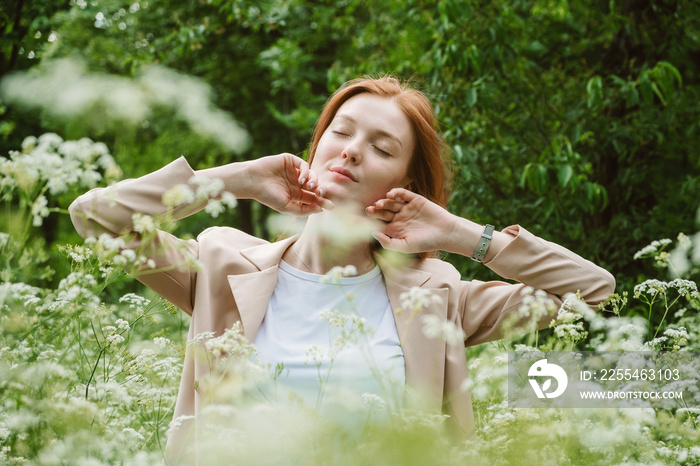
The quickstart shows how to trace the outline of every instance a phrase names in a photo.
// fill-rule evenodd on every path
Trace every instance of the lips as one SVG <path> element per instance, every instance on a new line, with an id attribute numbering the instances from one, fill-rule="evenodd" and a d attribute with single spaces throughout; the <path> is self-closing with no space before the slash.
<path id="1" fill-rule="evenodd" d="M 357 182 L 357 180 L 353 174 L 348 170 L 342 167 L 336 166 L 330 169 L 331 173 L 332 172 L 338 173 L 347 177 L 351 179 L 352 181 Z"/>

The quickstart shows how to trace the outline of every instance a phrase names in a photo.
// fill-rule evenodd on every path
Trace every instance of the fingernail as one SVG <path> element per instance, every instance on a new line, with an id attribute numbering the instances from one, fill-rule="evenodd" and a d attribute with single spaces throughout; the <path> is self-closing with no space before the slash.
<path id="1" fill-rule="evenodd" d="M 376 233 L 371 233 L 371 236 L 377 241 L 379 241 L 378 237 L 374 234 Z"/>
<path id="2" fill-rule="evenodd" d="M 310 183 L 309 187 L 312 191 L 315 185 L 314 183 Z"/>
<path id="3" fill-rule="evenodd" d="M 322 197 L 324 193 L 325 192 L 323 188 L 320 188 L 319 191 L 319 195 Z"/>
<path id="4" fill-rule="evenodd" d="M 306 181 L 306 178 L 302 178 L 300 183 L 303 185 Z"/>

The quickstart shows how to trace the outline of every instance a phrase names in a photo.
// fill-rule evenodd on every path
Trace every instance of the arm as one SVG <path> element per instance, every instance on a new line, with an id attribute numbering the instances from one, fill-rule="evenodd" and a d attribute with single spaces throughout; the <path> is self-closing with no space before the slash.
<path id="1" fill-rule="evenodd" d="M 196 241 L 183 241 L 163 231 L 158 230 L 147 239 L 135 231 L 132 214 L 139 213 L 157 217 L 168 212 L 162 201 L 162 195 L 175 186 L 182 184 L 194 189 L 189 182 L 194 173 L 184 158 L 180 158 L 157 171 L 136 179 L 128 179 L 106 188 L 96 188 L 78 197 L 69 207 L 71 219 L 78 233 L 83 237 L 107 234 L 113 237 L 123 236 L 128 239 L 127 247 L 153 260 L 157 267 L 134 272 L 138 279 L 174 304 L 188 313 L 192 313 L 194 281 L 196 274 L 193 269 L 192 265 L 198 254 L 198 245 Z M 205 201 L 194 205 L 183 205 L 171 211 L 170 215 L 176 220 L 200 210 L 204 207 Z"/>
<path id="2" fill-rule="evenodd" d="M 462 323 L 470 345 L 497 338 L 504 319 L 523 304 L 522 290 L 527 286 L 545 291 L 558 307 L 566 293 L 579 291 L 589 305 L 596 305 L 603 301 L 614 291 L 615 281 L 610 273 L 561 246 L 541 239 L 518 226 L 512 226 L 494 234 L 491 244 L 484 260 L 484 264 L 502 277 L 520 282 L 513 284 L 498 281 L 486 282 L 479 281 L 463 282 L 460 295 L 460 307 Z M 431 250 L 442 250 L 471 257 L 483 231 L 483 226 L 452 214 L 421 196 L 403 189 L 395 189 L 387 193 L 387 198 L 379 201 L 368 209 L 368 213 L 387 222 L 386 231 L 374 233 L 383 247 L 412 253 Z M 552 320 L 550 315 L 539 322 L 541 328 Z"/>
<path id="3" fill-rule="evenodd" d="M 191 182 L 194 175 L 223 179 L 225 190 L 240 198 L 253 198 L 281 212 L 304 214 L 333 206 L 318 194 L 322 187 L 317 186 L 315 192 L 307 189 L 315 177 L 304 161 L 290 154 L 281 154 L 246 162 L 235 163 L 195 172 L 182 157 L 157 171 L 136 179 L 125 180 L 107 188 L 96 188 L 78 197 L 69 208 L 72 221 L 79 234 L 84 237 L 105 234 L 115 237 L 125 235 L 131 239 L 127 246 L 154 260 L 156 269 L 140 269 L 136 275 L 139 280 L 188 313 L 192 313 L 196 273 L 191 266 L 198 255 L 198 245 L 196 241 L 183 241 L 168 233 L 158 230 L 150 238 L 135 231 L 133 215 L 139 213 L 155 217 L 167 215 L 169 219 L 177 220 L 202 210 L 208 200 L 203 199 L 168 210 L 162 201 L 163 195 L 177 185 L 184 185 L 196 192 L 196 188 Z M 308 178 L 305 184 L 300 183 L 300 178 Z"/>

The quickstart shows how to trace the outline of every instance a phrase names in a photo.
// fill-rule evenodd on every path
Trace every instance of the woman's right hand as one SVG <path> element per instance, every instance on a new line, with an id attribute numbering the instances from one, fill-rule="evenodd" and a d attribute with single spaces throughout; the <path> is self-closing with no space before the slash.
<path id="1" fill-rule="evenodd" d="M 310 168 L 308 163 L 299 157 L 289 153 L 281 154 L 263 157 L 249 162 L 250 190 L 250 197 L 267 206 L 281 213 L 286 213 L 298 215 L 307 215 L 312 213 L 319 212 L 323 209 L 329 210 L 333 208 L 332 202 L 323 197 L 324 192 L 323 187 L 319 185 L 317 176 Z"/>

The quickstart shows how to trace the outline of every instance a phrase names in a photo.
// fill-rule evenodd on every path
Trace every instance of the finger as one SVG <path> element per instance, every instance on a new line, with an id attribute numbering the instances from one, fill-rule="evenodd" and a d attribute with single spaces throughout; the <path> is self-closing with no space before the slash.
<path id="1" fill-rule="evenodd" d="M 407 203 L 418 197 L 419 195 L 411 191 L 404 188 L 392 188 L 387 194 L 387 198 L 405 202 Z"/>
<path id="2" fill-rule="evenodd" d="M 325 198 L 318 195 L 317 200 L 317 205 L 318 205 L 324 210 L 332 210 L 334 209 L 334 205 L 331 200 Z"/>
<path id="3" fill-rule="evenodd" d="M 306 171 L 307 175 L 306 180 L 302 187 L 304 189 L 314 192 L 318 194 L 319 185 L 317 176 L 315 171 L 309 169 Z"/>
<path id="4" fill-rule="evenodd" d="M 320 212 L 322 209 L 318 205 L 312 204 L 297 204 L 295 207 L 296 210 L 295 215 L 306 216 L 311 214 Z"/>
<path id="5" fill-rule="evenodd" d="M 378 210 L 387 210 L 396 213 L 400 211 L 406 204 L 402 201 L 398 201 L 391 199 L 381 199 L 374 203 L 374 207 Z"/>
<path id="6" fill-rule="evenodd" d="M 392 238 L 383 233 L 379 231 L 376 231 L 371 234 L 380 244 L 384 249 L 390 250 L 394 250 L 402 252 L 408 252 L 404 241 L 399 239 Z"/>
<path id="7" fill-rule="evenodd" d="M 390 223 L 394 219 L 395 213 L 389 210 L 378 209 L 374 206 L 368 206 L 365 210 L 368 215 L 372 218 L 380 220 L 386 222 Z"/>
<path id="8" fill-rule="evenodd" d="M 301 186 L 301 187 L 305 188 L 306 187 L 309 180 L 309 174 L 310 170 L 309 169 L 308 164 L 305 166 L 301 166 L 297 169 L 298 173 L 297 181 L 298 181 Z"/>
<path id="9" fill-rule="evenodd" d="M 330 210 L 334 209 L 334 204 L 328 199 L 321 197 L 314 193 L 306 190 L 300 190 L 300 195 L 292 200 L 302 205 L 309 205 L 314 206 L 314 211 L 320 211 L 321 209 Z"/>
<path id="10" fill-rule="evenodd" d="M 291 165 L 294 169 L 295 175 L 300 185 L 306 184 L 309 178 L 309 172 L 310 168 L 308 163 L 301 158 L 292 154 L 286 154 L 288 159 L 291 163 Z"/>

